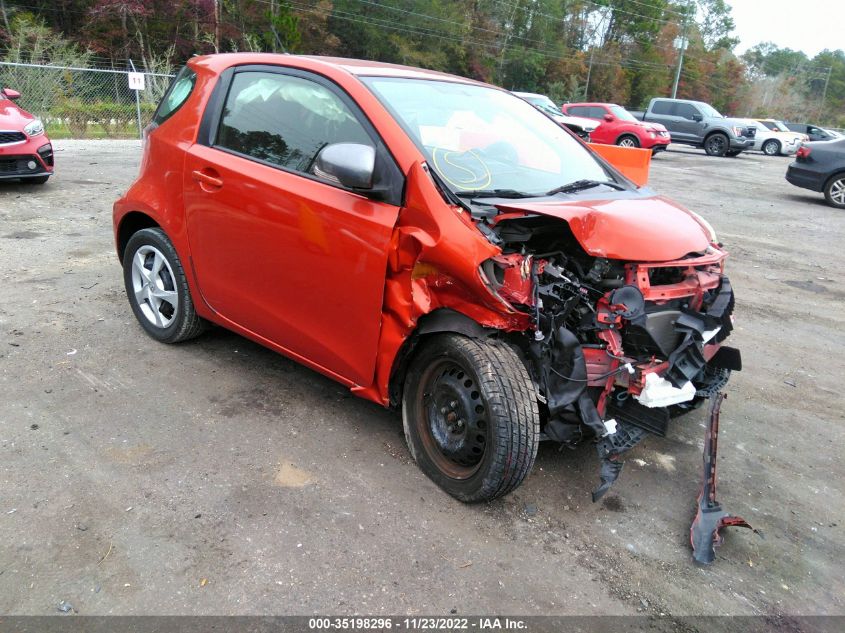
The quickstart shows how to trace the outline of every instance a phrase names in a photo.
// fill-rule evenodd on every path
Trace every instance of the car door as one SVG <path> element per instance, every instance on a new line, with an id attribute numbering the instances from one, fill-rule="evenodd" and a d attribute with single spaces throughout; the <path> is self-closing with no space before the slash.
<path id="1" fill-rule="evenodd" d="M 673 112 L 675 120 L 675 128 L 672 133 L 674 137 L 676 133 L 679 140 L 696 141 L 700 141 L 703 137 L 703 132 L 704 124 L 702 123 L 703 117 L 699 110 L 693 104 L 683 103 L 676 103 Z"/>
<path id="2" fill-rule="evenodd" d="M 204 301 L 225 320 L 309 363 L 355 384 L 370 384 L 373 375 L 380 324 L 388 246 L 401 201 L 402 176 L 375 130 L 346 93 L 326 79 L 296 69 L 268 66 L 247 66 L 228 70 L 219 81 L 203 119 L 198 141 L 187 153 L 183 187 L 187 229 L 193 265 Z M 339 142 L 367 144 L 376 149 L 376 171 L 381 181 L 390 181 L 384 202 L 344 189 L 338 182 L 316 176 L 312 165 L 322 147 Z"/>
<path id="3" fill-rule="evenodd" d="M 602 143 L 611 144 L 615 143 L 616 139 L 615 129 L 618 127 L 618 121 L 609 122 L 604 120 L 604 116 L 609 113 L 604 106 L 590 106 L 587 110 L 588 114 L 584 115 L 597 121 L 598 127 L 591 134 L 592 140 Z"/>

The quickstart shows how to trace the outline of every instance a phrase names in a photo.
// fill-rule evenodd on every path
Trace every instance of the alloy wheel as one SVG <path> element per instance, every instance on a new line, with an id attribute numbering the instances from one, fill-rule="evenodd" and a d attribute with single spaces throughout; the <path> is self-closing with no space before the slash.
<path id="1" fill-rule="evenodd" d="M 845 178 L 839 178 L 830 185 L 829 194 L 831 200 L 838 205 L 845 205 Z"/>
<path id="2" fill-rule="evenodd" d="M 167 328 L 173 321 L 177 312 L 179 302 L 178 293 L 174 284 L 175 277 L 170 264 L 162 253 L 155 247 L 147 244 L 142 246 L 135 252 L 132 263 L 132 287 L 135 301 L 144 317 L 153 325 L 159 328 Z"/>
<path id="3" fill-rule="evenodd" d="M 636 144 L 634 140 L 630 138 L 624 138 L 619 142 L 619 146 L 626 147 L 636 147 Z"/>

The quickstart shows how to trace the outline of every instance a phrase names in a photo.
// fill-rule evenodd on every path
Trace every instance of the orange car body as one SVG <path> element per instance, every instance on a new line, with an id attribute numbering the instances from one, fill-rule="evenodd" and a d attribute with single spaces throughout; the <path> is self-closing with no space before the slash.
<path id="1" fill-rule="evenodd" d="M 538 218 L 566 225 L 587 257 L 624 262 L 624 284 L 639 290 L 648 304 L 656 308 L 683 297 L 690 310 L 701 310 L 706 297 L 722 284 L 725 253 L 702 218 L 645 189 L 626 195 L 496 201 L 497 215 L 483 231 L 467 209 L 444 196 L 424 153 L 361 77 L 397 77 L 481 85 L 466 79 L 413 68 L 356 60 L 260 54 L 230 54 L 193 58 L 188 65 L 196 75 L 195 87 L 183 106 L 159 128 L 150 131 L 138 180 L 114 206 L 115 239 L 121 259 L 129 236 L 140 227 L 160 226 L 172 241 L 183 263 L 198 315 L 290 357 L 342 383 L 361 396 L 387 406 L 397 402 L 405 354 L 412 340 L 429 332 L 454 331 L 470 335 L 485 330 L 533 334 L 539 307 L 529 270 L 533 264 L 532 254 L 506 253 L 488 234 L 517 219 Z M 362 113 L 404 180 L 401 201 L 390 202 L 220 149 L 208 141 L 209 109 L 221 108 L 215 90 L 224 74 L 246 66 L 281 68 L 327 83 Z M 601 387 L 603 397 L 620 385 L 636 396 L 645 388 L 648 374 L 666 372 L 669 360 L 656 357 L 641 362 L 627 374 L 606 374 L 625 361 L 621 337 L 624 310 L 610 302 L 610 291 L 595 308 L 599 338 L 608 351 L 586 350 L 590 385 Z M 482 268 L 492 259 L 503 272 L 501 281 L 493 284 Z M 716 354 L 720 342 L 713 340 L 698 345 L 706 362 Z M 469 130 L 461 142 L 472 145 L 485 130 Z M 672 270 L 671 279 L 655 272 Z M 728 308 L 719 317 L 727 324 Z"/>

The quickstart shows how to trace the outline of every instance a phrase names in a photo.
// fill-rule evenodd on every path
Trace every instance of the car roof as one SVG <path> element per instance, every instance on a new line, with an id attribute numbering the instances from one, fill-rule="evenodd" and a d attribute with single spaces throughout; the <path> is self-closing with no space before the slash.
<path id="1" fill-rule="evenodd" d="M 280 64 L 293 67 L 306 66 L 297 64 L 297 60 L 305 60 L 344 71 L 355 76 L 403 77 L 407 78 L 437 80 L 478 85 L 489 85 L 474 80 L 446 73 L 397 64 L 348 58 L 321 56 L 306 56 L 272 53 L 250 53 L 228 53 L 196 57 L 192 60 L 220 73 L 230 66 L 252 64 Z"/>
<path id="2" fill-rule="evenodd" d="M 564 105 L 571 106 L 587 106 L 606 107 L 610 107 L 614 106 L 619 107 L 618 104 L 607 102 L 573 102 L 571 103 L 567 103 Z"/>

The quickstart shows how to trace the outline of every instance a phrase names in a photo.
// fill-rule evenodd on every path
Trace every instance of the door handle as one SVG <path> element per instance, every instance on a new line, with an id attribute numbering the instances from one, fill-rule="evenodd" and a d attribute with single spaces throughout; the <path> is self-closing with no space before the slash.
<path id="1" fill-rule="evenodd" d="M 218 189 L 223 186 L 223 182 L 213 170 L 207 170 L 213 173 L 208 173 L 205 171 L 196 170 L 192 172 L 193 179 L 200 183 L 206 185 L 211 188 Z"/>

